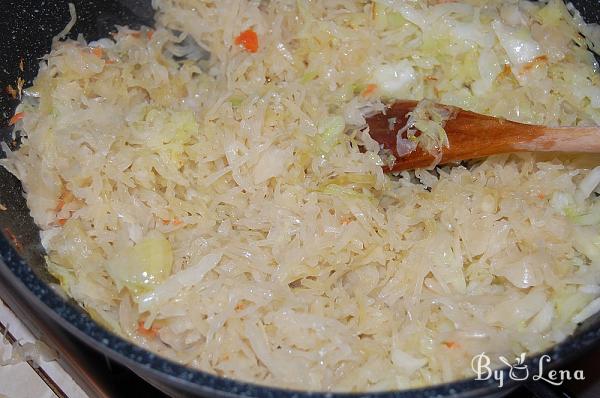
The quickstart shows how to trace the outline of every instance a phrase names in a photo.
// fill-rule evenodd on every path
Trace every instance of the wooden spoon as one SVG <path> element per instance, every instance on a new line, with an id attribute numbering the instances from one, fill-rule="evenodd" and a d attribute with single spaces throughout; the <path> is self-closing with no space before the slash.
<path id="1" fill-rule="evenodd" d="M 600 152 L 600 127 L 566 127 L 556 128 L 544 126 L 524 124 L 484 115 L 445 105 L 436 105 L 450 109 L 455 116 L 446 122 L 445 127 L 450 146 L 442 148 L 441 164 L 479 158 L 497 154 L 520 152 Z M 435 157 L 419 148 L 399 158 L 396 148 L 396 133 L 407 123 L 407 114 L 415 108 L 418 101 L 403 101 L 394 102 L 384 114 L 379 113 L 367 118 L 370 134 L 373 139 L 392 152 L 396 159 L 393 165 L 383 167 L 388 172 L 395 172 L 410 169 L 429 167 L 434 164 Z"/>

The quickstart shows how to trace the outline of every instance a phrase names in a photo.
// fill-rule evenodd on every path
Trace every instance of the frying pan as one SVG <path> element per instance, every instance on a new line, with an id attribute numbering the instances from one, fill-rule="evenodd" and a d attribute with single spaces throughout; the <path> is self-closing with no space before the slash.
<path id="1" fill-rule="evenodd" d="M 20 182 L 0 166 L 0 203 L 8 209 L 0 212 L 0 254 L 4 262 L 0 267 L 0 277 L 12 285 L 35 309 L 40 316 L 49 317 L 56 325 L 113 360 L 124 365 L 158 388 L 173 396 L 193 396 L 291 398 L 337 398 L 366 397 L 372 398 L 456 397 L 500 397 L 516 387 L 517 382 L 510 379 L 506 371 L 503 376 L 505 388 L 499 389 L 497 381 L 464 380 L 417 389 L 364 394 L 308 392 L 286 390 L 232 380 L 189 368 L 158 356 L 110 332 L 91 319 L 77 303 L 64 297 L 55 287 L 57 281 L 46 271 L 38 229 L 29 215 Z M 39 58 L 49 51 L 52 37 L 62 30 L 69 20 L 68 0 L 9 0 L 3 2 L 0 13 L 0 87 L 4 88 L 21 77 L 27 87 L 37 73 Z M 153 24 L 150 0 L 70 0 L 75 4 L 78 15 L 77 22 L 70 35 L 73 39 L 81 32 L 89 41 L 106 36 L 116 24 L 136 27 Z M 525 364 L 530 369 L 538 369 L 541 355 L 546 354 L 552 357 L 552 366 L 563 367 L 569 361 L 600 343 L 600 312 L 580 325 L 572 336 L 543 353 L 528 358 Z M 3 91 L 0 95 L 0 137 L 12 147 L 18 146 L 18 142 L 13 142 L 7 123 L 18 103 Z M 600 3 L 596 0 L 572 0 L 587 22 L 600 22 Z M 528 383 L 528 388 L 538 396 L 547 397 L 551 393 L 544 385 Z M 23 59 L 23 70 L 18 66 Z M 0 157 L 6 156 L 0 150 Z"/>

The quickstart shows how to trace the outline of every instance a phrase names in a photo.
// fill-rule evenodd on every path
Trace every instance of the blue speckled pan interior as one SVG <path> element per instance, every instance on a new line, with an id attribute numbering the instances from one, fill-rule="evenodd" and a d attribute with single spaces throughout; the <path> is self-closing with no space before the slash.
<path id="1" fill-rule="evenodd" d="M 57 323 L 88 344 L 128 367 L 169 394 L 232 397 L 275 397 L 280 398 L 303 397 L 440 397 L 444 396 L 463 397 L 489 396 L 502 393 L 495 382 L 467 380 L 420 389 L 369 394 L 346 394 L 312 393 L 272 388 L 226 379 L 183 366 L 155 355 L 111 333 L 90 318 L 76 303 L 61 296 L 48 284 L 56 282 L 45 268 L 38 230 L 30 217 L 19 181 L 0 167 L 0 202 L 8 209 L 0 212 L 0 253 L 6 266 L 0 265 L 0 274 L 18 287 L 40 312 L 47 314 Z M 28 86 L 37 72 L 39 58 L 49 51 L 52 37 L 62 30 L 69 18 L 68 1 L 34 0 L 9 0 L 2 5 L 0 24 L 0 88 L 14 83 L 21 76 Z M 78 19 L 71 36 L 83 33 L 90 40 L 104 36 L 117 25 L 152 25 L 152 11 L 149 0 L 71 0 L 76 6 Z M 600 313 L 579 326 L 574 335 L 547 351 L 556 366 L 588 350 L 600 341 Z M 0 137 L 11 146 L 19 144 L 11 141 L 7 123 L 18 103 L 2 91 L 0 98 Z M 573 2 L 588 22 L 600 21 L 600 3 L 596 0 Z M 527 366 L 536 370 L 540 355 L 528 359 Z M 24 59 L 24 71 L 19 70 L 20 59 Z M 506 385 L 513 383 L 507 379 Z"/>

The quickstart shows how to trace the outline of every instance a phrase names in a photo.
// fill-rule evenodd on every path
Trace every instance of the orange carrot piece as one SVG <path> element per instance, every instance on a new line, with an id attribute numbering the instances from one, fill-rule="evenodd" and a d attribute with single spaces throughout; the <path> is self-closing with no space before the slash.
<path id="1" fill-rule="evenodd" d="M 142 320 L 138 321 L 138 326 L 137 330 L 139 334 L 149 338 L 155 338 L 159 329 L 160 328 L 156 327 L 154 324 L 149 328 L 151 329 L 146 329 L 144 326 L 144 322 L 145 321 Z"/>
<path id="2" fill-rule="evenodd" d="M 63 187 L 63 189 L 57 201 L 57 204 L 54 210 L 56 214 L 57 213 L 60 212 L 63 208 L 65 204 L 71 202 L 74 198 L 74 196 L 72 192 L 67 189 Z"/>
<path id="3" fill-rule="evenodd" d="M 91 49 L 91 53 L 97 57 L 100 58 L 102 58 L 104 54 L 104 50 L 102 48 L 98 47 L 95 47 Z"/>
<path id="4" fill-rule="evenodd" d="M 509 64 L 504 64 L 503 68 L 501 72 L 498 76 L 498 78 L 503 78 L 508 77 L 510 76 L 512 72 L 511 68 Z"/>
<path id="5" fill-rule="evenodd" d="M 57 202 L 57 204 L 54 210 L 56 213 L 60 212 L 63 208 L 65 204 L 65 202 L 63 198 L 62 200 L 62 195 L 61 197 Z"/>
<path id="6" fill-rule="evenodd" d="M 14 114 L 9 121 L 9 125 L 11 126 L 15 124 L 24 118 L 25 114 L 24 112 L 20 112 L 15 114 Z"/>
<path id="7" fill-rule="evenodd" d="M 374 93 L 377 88 L 377 85 L 375 84 L 368 84 L 361 94 L 363 97 L 367 97 Z"/>
<path id="8" fill-rule="evenodd" d="M 234 41 L 236 45 L 241 45 L 247 52 L 254 53 L 258 51 L 259 44 L 258 37 L 255 31 L 249 28 L 248 30 L 241 32 L 239 36 L 236 37 Z"/>
<path id="9" fill-rule="evenodd" d="M 17 251 L 21 251 L 23 248 L 23 246 L 17 237 L 14 233 L 9 227 L 5 227 L 3 231 L 4 231 L 5 235 L 11 240 L 14 246 Z"/>
<path id="10" fill-rule="evenodd" d="M 533 69 L 535 69 L 540 66 L 548 62 L 548 58 L 546 55 L 542 55 L 535 58 L 531 61 L 523 66 L 522 74 L 528 72 Z"/>

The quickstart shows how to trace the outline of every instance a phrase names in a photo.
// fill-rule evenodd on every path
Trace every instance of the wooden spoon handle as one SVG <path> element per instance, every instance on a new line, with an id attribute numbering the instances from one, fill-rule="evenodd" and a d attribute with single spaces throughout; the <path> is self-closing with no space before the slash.
<path id="1" fill-rule="evenodd" d="M 484 157 L 497 154 L 531 151 L 548 152 L 600 152 L 600 127 L 576 127 L 560 128 L 523 124 L 455 108 L 455 117 L 446 122 L 445 129 L 450 144 L 448 148 L 442 148 L 442 156 L 440 164 Z M 419 148 L 407 155 L 399 157 L 396 148 L 396 132 L 406 124 L 406 115 L 417 105 L 417 101 L 398 101 L 391 106 L 385 115 L 379 114 L 368 118 L 369 131 L 371 136 L 385 148 L 391 151 L 397 159 L 393 166 L 386 168 L 386 171 L 400 171 L 410 169 L 428 167 L 434 164 L 435 157 Z M 396 120 L 392 127 L 389 120 Z"/>
<path id="2" fill-rule="evenodd" d="M 543 126 L 539 126 L 542 131 L 541 135 L 527 142 L 523 141 L 515 145 L 515 151 L 559 152 L 600 153 L 600 127 L 570 127 L 554 128 Z"/>

